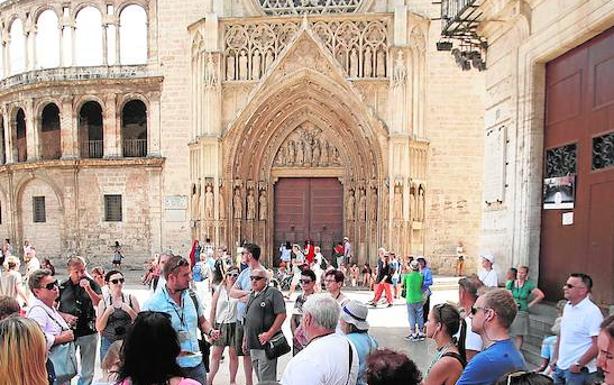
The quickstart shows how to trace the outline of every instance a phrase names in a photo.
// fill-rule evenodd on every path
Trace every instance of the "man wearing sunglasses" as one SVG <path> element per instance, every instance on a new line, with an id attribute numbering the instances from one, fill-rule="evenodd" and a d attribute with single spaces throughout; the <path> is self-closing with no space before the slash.
<path id="1" fill-rule="evenodd" d="M 564 307 L 560 330 L 560 336 L 555 347 L 555 357 L 552 362 L 554 384 L 581 385 L 594 383 L 597 369 L 595 359 L 598 353 L 597 340 L 600 330 L 600 325 L 603 320 L 603 316 L 600 310 L 590 299 L 590 294 L 593 282 L 591 277 L 582 273 L 572 273 L 563 288 L 565 298 L 569 301 Z"/>
<path id="2" fill-rule="evenodd" d="M 250 277 L 252 288 L 246 307 L 244 330 L 243 350 L 249 352 L 254 370 L 259 382 L 270 381 L 277 381 L 277 358 L 269 359 L 265 353 L 264 346 L 279 332 L 286 317 L 286 310 L 283 296 L 279 290 L 268 285 L 270 279 L 265 269 L 258 268 L 251 270 Z"/>
<path id="3" fill-rule="evenodd" d="M 253 270 L 260 269 L 266 271 L 259 261 L 261 250 L 259 245 L 249 243 L 244 245 L 240 252 L 248 267 L 242 270 L 234 286 L 230 292 L 230 297 L 239 299 L 237 306 L 237 316 L 236 339 L 237 343 L 236 350 L 238 356 L 243 356 L 244 371 L 246 379 L 246 385 L 253 385 L 252 372 L 252 364 L 249 351 L 244 351 L 242 341 L 243 341 L 246 309 L 246 305 L 250 293 L 252 289 L 252 282 L 250 278 Z"/>
<path id="4" fill-rule="evenodd" d="M 480 335 L 484 343 L 484 349 L 472 359 L 466 367 L 456 385 L 492 385 L 504 374 L 517 370 L 526 370 L 526 363 L 509 335 L 509 328 L 517 313 L 517 305 L 511 293 L 505 289 L 499 288 L 494 288 L 479 296 L 471 310 L 472 324 L 472 330 Z"/>
<path id="5" fill-rule="evenodd" d="M 189 287 L 192 280 L 192 275 L 189 262 L 181 256 L 171 256 L 167 261 L 164 267 L 164 275 L 167 283 L 144 304 L 143 310 L 164 312 L 170 315 L 173 327 L 177 332 L 181 350 L 177 360 L 178 365 L 183 368 L 186 377 L 193 379 L 204 385 L 206 384 L 206 373 L 199 345 L 197 332 L 199 328 L 212 340 L 219 338 L 219 331 L 214 329 L 204 314 L 204 307 L 200 302 L 195 294 L 190 293 Z"/>

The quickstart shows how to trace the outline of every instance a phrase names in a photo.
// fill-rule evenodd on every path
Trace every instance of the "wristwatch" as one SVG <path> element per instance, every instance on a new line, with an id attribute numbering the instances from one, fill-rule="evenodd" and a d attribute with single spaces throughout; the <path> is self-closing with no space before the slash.
<path id="1" fill-rule="evenodd" d="M 577 366 L 580 368 L 581 368 L 584 366 L 579 363 L 581 362 L 576 362 L 572 365 Z"/>

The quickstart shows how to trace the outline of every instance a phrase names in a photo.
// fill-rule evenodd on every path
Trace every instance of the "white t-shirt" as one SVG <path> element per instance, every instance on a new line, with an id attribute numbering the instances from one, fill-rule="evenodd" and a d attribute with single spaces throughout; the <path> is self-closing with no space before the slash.
<path id="1" fill-rule="evenodd" d="M 351 370 L 349 367 L 349 353 L 348 349 L 351 344 L 345 336 L 335 334 L 331 334 L 326 336 L 315 339 L 297 355 L 290 360 L 284 372 L 281 380 L 281 384 L 286 385 L 337 385 L 356 384 L 359 366 L 358 357 L 355 347 L 352 346 L 352 361 Z"/>
<path id="2" fill-rule="evenodd" d="M 496 271 L 493 269 L 489 270 L 491 271 L 481 270 L 479 274 L 479 279 L 483 282 L 484 286 L 489 287 L 498 287 L 498 281 Z"/>
<path id="3" fill-rule="evenodd" d="M 466 317 L 465 320 L 467 325 L 467 329 L 465 342 L 465 346 L 466 350 L 471 350 L 479 352 L 483 350 L 483 342 L 480 335 L 472 331 L 472 321 L 471 317 Z M 460 335 L 460 330 L 459 333 Z"/>
<path id="4" fill-rule="evenodd" d="M 587 297 L 575 306 L 568 303 L 565 306 L 562 317 L 559 344 L 559 352 L 557 366 L 561 369 L 566 370 L 580 359 L 584 353 L 588 350 L 592 343 L 592 337 L 598 336 L 600 329 L 600 325 L 603 320 L 603 315 L 597 306 Z M 594 359 L 586 365 L 591 373 L 596 371 L 596 363 Z"/>

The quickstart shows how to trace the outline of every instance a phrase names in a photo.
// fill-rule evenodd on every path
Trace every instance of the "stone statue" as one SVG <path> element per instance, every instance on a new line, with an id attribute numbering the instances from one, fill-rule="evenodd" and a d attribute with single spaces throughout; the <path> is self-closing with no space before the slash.
<path id="1" fill-rule="evenodd" d="M 370 47 L 367 47 L 364 54 L 364 69 L 363 69 L 365 78 L 371 78 L 373 74 L 372 56 L 372 52 Z"/>
<path id="2" fill-rule="evenodd" d="M 313 156 L 312 163 L 315 167 L 316 166 L 320 165 L 321 157 L 321 151 L 320 142 L 319 138 L 314 140 L 313 149 Z"/>
<path id="3" fill-rule="evenodd" d="M 400 49 L 397 53 L 397 57 L 395 61 L 394 69 L 393 74 L 393 87 L 397 87 L 401 86 L 405 84 L 407 74 L 406 69 L 405 61 L 404 60 L 403 53 Z"/>
<path id="4" fill-rule="evenodd" d="M 323 142 L 321 161 L 320 164 L 323 166 L 328 166 L 330 162 L 330 156 L 329 147 L 329 143 L 325 141 L 326 142 Z"/>
<path id="5" fill-rule="evenodd" d="M 386 71 L 385 52 L 381 49 L 380 48 L 377 52 L 376 59 L 376 77 L 381 78 L 387 77 L 386 76 Z"/>
<path id="6" fill-rule="evenodd" d="M 355 218 L 355 201 L 354 190 L 350 190 L 346 208 L 347 212 L 347 220 L 349 220 L 353 221 Z"/>
<path id="7" fill-rule="evenodd" d="M 384 221 L 385 224 L 389 218 L 389 202 L 390 198 L 389 193 L 389 189 L 387 186 L 384 188 L 383 199 L 383 208 L 382 210 Z"/>
<path id="8" fill-rule="evenodd" d="M 416 201 L 416 188 L 412 187 L 410 191 L 410 218 L 413 220 L 417 220 L 416 214 L 417 210 Z"/>
<path id="9" fill-rule="evenodd" d="M 369 211 L 369 219 L 373 221 L 377 220 L 377 190 L 373 188 L 370 196 Z"/>
<path id="10" fill-rule="evenodd" d="M 282 146 L 279 150 L 274 163 L 277 166 L 282 166 L 286 164 L 285 153 L 286 155 L 286 148 Z"/>
<path id="11" fill-rule="evenodd" d="M 265 68 L 263 71 L 263 73 L 271 67 L 274 61 L 274 56 L 272 50 L 268 49 L 270 50 L 267 50 L 265 58 Z"/>
<path id="12" fill-rule="evenodd" d="M 355 48 L 351 50 L 349 61 L 350 59 L 350 71 L 349 76 L 353 78 L 355 78 L 359 77 L 359 69 L 358 56 Z"/>
<path id="13" fill-rule="evenodd" d="M 296 141 L 296 155 L 295 164 L 299 166 L 303 166 L 304 164 L 304 154 L 303 141 L 299 139 L 299 140 Z"/>
<path id="14" fill-rule="evenodd" d="M 192 187 L 192 218 L 195 219 L 199 219 L 200 217 L 200 188 L 197 184 L 193 184 Z"/>
<path id="15" fill-rule="evenodd" d="M 339 152 L 337 148 L 331 146 L 332 148 L 331 160 L 330 161 L 331 165 L 339 165 L 341 164 Z"/>
<path id="16" fill-rule="evenodd" d="M 267 191 L 263 190 L 260 192 L 259 199 L 259 220 L 266 220 L 267 218 L 267 199 L 266 192 Z"/>
<path id="17" fill-rule="evenodd" d="M 304 146 L 305 150 L 304 163 L 306 166 L 310 166 L 312 163 L 312 145 L 311 140 L 312 139 L 307 136 L 304 140 Z"/>
<path id="18" fill-rule="evenodd" d="M 357 219 L 363 222 L 366 218 L 366 195 L 365 190 L 360 189 L 360 191 L 358 203 L 358 215 Z"/>
<path id="19" fill-rule="evenodd" d="M 218 193 L 219 207 L 219 218 L 222 219 L 226 219 L 226 208 L 225 203 L 223 190 L 221 186 L 220 185 L 219 195 Z"/>
<path id="20" fill-rule="evenodd" d="M 252 59 L 252 80 L 256 80 L 260 79 L 261 56 L 257 49 L 254 52 Z"/>
<path id="21" fill-rule="evenodd" d="M 234 219 L 242 219 L 243 211 L 243 204 L 241 196 L 240 187 L 236 187 L 234 191 L 233 202 L 234 215 Z"/>
<path id="22" fill-rule="evenodd" d="M 418 220 L 423 221 L 424 219 L 425 199 L 425 193 L 424 189 L 421 185 L 418 190 L 419 195 L 418 196 L 417 202 L 418 206 L 417 213 Z"/>
<path id="23" fill-rule="evenodd" d="M 212 191 L 212 186 L 208 183 L 205 188 L 204 200 L 205 210 L 205 219 L 210 220 L 214 219 L 214 195 Z"/>
<path id="24" fill-rule="evenodd" d="M 247 80 L 248 78 L 248 59 L 245 51 L 241 51 L 239 59 L 239 80 Z"/>
<path id="25" fill-rule="evenodd" d="M 289 165 L 290 166 L 294 164 L 295 162 L 295 148 L 294 143 L 291 139 L 288 143 L 287 151 L 286 156 L 287 154 L 285 165 Z"/>
<path id="26" fill-rule="evenodd" d="M 393 219 L 398 220 L 404 219 L 403 218 L 403 202 L 402 191 L 400 186 L 396 186 L 394 190 L 394 214 Z"/>
<path id="27" fill-rule="evenodd" d="M 209 88 L 214 88 L 217 84 L 218 82 L 217 75 L 214 62 L 213 61 L 213 57 L 212 53 L 208 53 L 208 59 L 206 67 L 205 75 L 204 79 L 205 87 L 211 89 Z"/>
<path id="28" fill-rule="evenodd" d="M 248 191 L 247 200 L 247 218 L 248 220 L 252 220 L 256 219 L 256 203 L 253 189 L 250 188 Z"/>
<path id="29" fill-rule="evenodd" d="M 236 80 L 235 73 L 235 59 L 234 55 L 229 55 L 227 56 L 226 65 L 226 79 L 229 80 Z"/>

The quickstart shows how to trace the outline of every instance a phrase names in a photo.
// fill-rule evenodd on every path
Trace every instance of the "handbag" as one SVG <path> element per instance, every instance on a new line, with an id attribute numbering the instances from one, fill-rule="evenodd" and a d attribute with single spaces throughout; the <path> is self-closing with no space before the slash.
<path id="1" fill-rule="evenodd" d="M 198 326 L 201 336 L 201 337 L 198 341 L 200 350 L 202 355 L 203 364 L 207 373 L 209 373 L 210 369 L 210 352 L 211 344 L 205 337 L 205 332 L 204 334 L 201 328 L 199 324 Z M 189 294 L 194 304 L 196 310 L 198 315 L 199 307 L 197 297 L 196 299 L 196 294 L 193 290 L 189 290 Z"/>
<path id="2" fill-rule="evenodd" d="M 63 343 L 52 347 L 49 353 L 49 358 L 52 362 L 54 367 L 56 378 L 56 383 L 62 384 L 68 382 L 77 375 L 77 367 L 76 350 L 74 342 Z"/>
<path id="3" fill-rule="evenodd" d="M 264 346 L 265 354 L 267 359 L 272 360 L 277 358 L 291 351 L 291 348 L 288 343 L 282 331 L 280 329 Z"/>
<path id="4" fill-rule="evenodd" d="M 53 346 L 49 352 L 48 357 L 53 364 L 56 379 L 56 383 L 62 384 L 68 382 L 77 375 L 77 368 L 76 348 L 73 341 Z M 68 330 L 62 325 L 50 314 L 43 307 L 42 308 L 50 319 L 60 327 L 62 331 Z"/>

